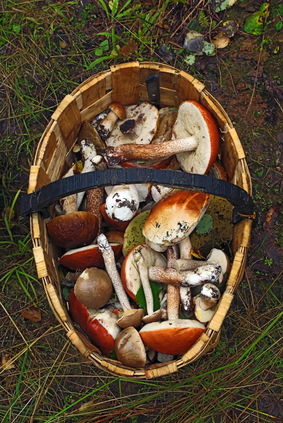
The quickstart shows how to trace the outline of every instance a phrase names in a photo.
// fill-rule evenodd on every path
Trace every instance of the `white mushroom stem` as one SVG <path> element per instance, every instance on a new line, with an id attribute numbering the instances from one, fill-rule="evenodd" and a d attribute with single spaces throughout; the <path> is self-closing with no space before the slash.
<path id="1" fill-rule="evenodd" d="M 171 320 L 178 319 L 179 317 L 180 294 L 180 290 L 179 286 L 169 285 L 168 284 L 167 291 L 167 311 L 168 319 Z M 175 260 L 178 258 L 179 254 L 179 250 L 177 245 L 173 246 L 169 246 L 167 250 L 167 267 L 169 268 L 173 268 Z"/>
<path id="2" fill-rule="evenodd" d="M 120 145 L 114 148 L 109 146 L 107 149 L 106 158 L 110 166 L 114 166 L 127 160 L 142 160 L 161 159 L 169 157 L 182 152 L 193 151 L 197 148 L 198 144 L 196 138 L 192 136 L 193 137 L 182 138 L 165 142 L 161 144 L 152 144 L 144 145 L 128 144 Z"/>
<path id="3" fill-rule="evenodd" d="M 134 252 L 134 259 L 137 265 L 140 277 L 141 282 L 145 296 L 148 316 L 154 313 L 154 307 L 153 296 L 148 276 L 148 269 L 146 265 L 145 261 L 143 257 L 139 251 Z"/>
<path id="4" fill-rule="evenodd" d="M 197 286 L 202 284 L 205 282 L 210 281 L 214 283 L 221 283 L 223 276 L 220 265 L 216 265 L 210 264 L 211 265 L 202 266 L 198 268 L 193 271 L 185 271 L 179 272 L 174 269 L 169 268 L 165 267 L 154 266 L 149 268 L 149 279 L 153 281 L 165 283 L 174 285 L 189 286 Z"/>
<path id="5" fill-rule="evenodd" d="M 180 272 L 181 271 L 193 270 L 203 265 L 210 264 L 214 263 L 210 261 L 204 261 L 188 259 L 177 259 L 174 264 L 175 269 Z"/>
<path id="6" fill-rule="evenodd" d="M 188 311 L 193 309 L 193 303 L 192 299 L 191 288 L 189 287 L 180 287 L 180 300 L 184 311 Z M 182 240 L 179 244 L 180 256 L 180 260 L 184 259 L 191 260 L 192 258 L 191 252 L 192 246 L 189 235 L 187 237 Z M 176 260 L 174 264 L 175 269 L 179 271 L 176 266 L 176 262 L 179 260 Z"/>
<path id="7" fill-rule="evenodd" d="M 66 197 L 62 198 L 59 202 L 62 209 L 63 213 L 67 213 L 66 214 L 75 212 L 78 210 L 77 203 L 77 194 L 73 194 Z M 66 173 L 63 177 L 63 178 L 70 177 L 74 175 L 74 167 L 72 166 Z"/>
<path id="8" fill-rule="evenodd" d="M 105 235 L 101 233 L 97 238 L 97 242 L 100 251 L 103 257 L 105 265 L 105 268 L 111 280 L 119 301 L 124 311 L 131 308 L 127 295 L 125 291 L 118 271 L 116 265 L 114 253 Z"/>

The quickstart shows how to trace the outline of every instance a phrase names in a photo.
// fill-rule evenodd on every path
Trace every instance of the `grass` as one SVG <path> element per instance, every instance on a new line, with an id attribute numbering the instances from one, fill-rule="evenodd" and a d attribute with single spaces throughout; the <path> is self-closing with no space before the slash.
<path id="1" fill-rule="evenodd" d="M 242 34 L 232 39 L 228 48 L 218 52 L 217 58 L 198 57 L 193 68 L 186 64 L 187 53 L 181 46 L 188 28 L 198 27 L 209 41 L 216 35 L 223 19 L 231 17 L 240 21 L 248 14 L 240 8 L 212 14 L 207 2 L 181 2 L 165 0 L 141 3 L 135 0 L 113 1 L 96 0 L 83 7 L 80 1 L 33 1 L 3 0 L 0 10 L 0 69 L 2 77 L 0 88 L 0 146 L 1 204 L 0 229 L 0 320 L 1 324 L 0 419 L 4 422 L 119 422 L 208 423 L 249 422 L 253 423 L 280 422 L 283 414 L 282 395 L 283 360 L 282 353 L 282 274 L 277 262 L 282 255 L 282 214 L 278 218 L 271 231 L 264 233 L 260 225 L 254 229 L 246 274 L 238 289 L 222 329 L 220 340 L 216 350 L 167 377 L 146 381 L 134 381 L 109 375 L 96 368 L 69 343 L 61 326 L 57 324 L 35 270 L 28 219 L 19 219 L 18 197 L 27 190 L 28 175 L 38 141 L 53 112 L 65 95 L 94 73 L 106 69 L 112 64 L 135 60 L 165 61 L 159 46 L 166 45 L 173 57 L 170 64 L 190 73 L 206 84 L 209 90 L 216 87 L 217 95 L 225 94 L 221 102 L 236 126 L 245 150 L 252 175 L 256 201 L 262 222 L 269 207 L 280 200 L 282 177 L 278 136 L 282 119 L 282 102 L 274 95 L 281 107 L 263 90 L 264 80 L 259 81 L 250 112 L 245 114 L 254 84 L 249 75 L 255 65 L 252 59 L 259 50 L 262 38 Z M 274 51 L 281 30 L 282 12 L 272 7 L 268 25 L 268 43 L 264 43 L 262 58 L 267 78 L 281 82 L 275 86 L 282 90 L 283 70 L 278 68 L 278 57 Z M 22 317 L 21 311 L 34 306 L 41 311 L 41 322 L 33 322 Z M 264 117 L 272 108 L 276 111 L 277 120 L 266 121 Z M 252 42 L 255 49 L 249 53 L 244 48 Z M 266 271 L 256 270 L 259 262 L 264 264 Z M 239 82 L 248 84 L 242 92 Z"/>

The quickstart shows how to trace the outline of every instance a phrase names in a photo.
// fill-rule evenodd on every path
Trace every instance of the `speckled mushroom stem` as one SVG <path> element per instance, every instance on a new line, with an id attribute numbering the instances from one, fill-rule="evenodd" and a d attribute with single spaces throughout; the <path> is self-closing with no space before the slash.
<path id="1" fill-rule="evenodd" d="M 208 265 L 204 266 L 201 266 L 193 271 L 185 271 L 179 272 L 174 269 L 169 268 L 165 267 L 154 266 L 149 268 L 149 279 L 156 282 L 169 283 L 167 284 L 186 286 L 197 286 L 209 281 L 213 283 L 220 283 L 223 278 L 222 270 L 220 265 Z"/>
<path id="2" fill-rule="evenodd" d="M 97 242 L 100 251 L 103 257 L 105 265 L 105 268 L 111 280 L 119 301 L 124 311 L 131 308 L 127 295 L 125 291 L 118 271 L 116 265 L 114 253 L 105 235 L 101 233 L 97 238 Z"/>
<path id="3" fill-rule="evenodd" d="M 180 253 L 180 259 L 175 261 L 174 266 L 177 271 L 181 271 L 179 270 L 176 264 L 179 260 L 185 260 L 192 261 L 192 256 L 191 254 L 192 246 L 189 235 L 187 237 L 182 240 L 179 245 Z M 191 289 L 188 285 L 188 287 L 180 287 L 180 298 L 183 310 L 186 311 L 190 311 L 194 308 L 191 291 Z M 193 270 L 191 269 L 181 269 L 184 270 Z M 197 266 L 192 269 L 194 269 L 199 266 Z"/>
<path id="4" fill-rule="evenodd" d="M 145 145 L 127 144 L 121 145 L 114 148 L 109 146 L 106 151 L 106 159 L 110 166 L 114 166 L 127 160 L 140 160 L 161 159 L 169 157 L 182 152 L 191 151 L 195 150 L 197 148 L 198 144 L 194 137 L 190 137 L 186 138 L 182 138 L 165 142 L 161 144 L 151 144 Z"/>
<path id="5" fill-rule="evenodd" d="M 179 318 L 180 293 L 180 289 L 179 286 L 175 286 L 169 284 L 167 288 L 167 311 L 168 319 L 170 320 L 174 320 Z M 169 246 L 167 250 L 167 267 L 170 268 L 174 268 L 174 263 L 177 258 L 178 260 L 179 254 L 179 249 L 177 245 L 173 246 Z"/>
<path id="6" fill-rule="evenodd" d="M 139 251 L 134 252 L 134 259 L 137 265 L 140 277 L 141 283 L 144 291 L 146 302 L 148 316 L 154 313 L 154 305 L 153 296 L 148 276 L 148 269 L 144 260 L 144 259 Z"/>

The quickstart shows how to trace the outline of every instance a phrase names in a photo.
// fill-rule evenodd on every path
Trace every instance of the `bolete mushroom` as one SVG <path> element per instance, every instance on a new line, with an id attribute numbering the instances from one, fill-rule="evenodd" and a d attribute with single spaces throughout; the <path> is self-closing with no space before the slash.
<path id="1" fill-rule="evenodd" d="M 143 368 L 146 363 L 146 354 L 145 347 L 139 334 L 137 330 L 133 327 L 128 327 L 121 331 L 117 337 L 115 341 L 115 351 L 118 359 L 123 365 L 128 366 L 134 368 Z"/>
<path id="2" fill-rule="evenodd" d="M 135 246 L 129 251 L 124 260 L 122 265 L 121 272 L 121 277 L 123 285 L 126 291 L 131 298 L 136 301 L 136 295 L 141 286 L 140 274 L 135 263 L 134 256 L 135 252 L 139 252 L 142 256 L 144 260 L 147 267 L 154 266 L 152 265 L 161 266 L 166 266 L 166 259 L 162 254 L 155 251 L 151 249 L 148 245 L 144 244 L 140 244 Z"/>
<path id="3" fill-rule="evenodd" d="M 77 280 L 74 287 L 74 292 L 79 301 L 88 308 L 95 309 L 101 308 L 108 302 L 111 297 L 113 293 L 112 284 L 110 279 L 107 273 L 103 270 L 95 267 L 91 267 L 84 270 Z"/>
<path id="4" fill-rule="evenodd" d="M 118 316 L 106 309 L 96 310 L 89 309 L 80 302 L 76 296 L 73 289 L 69 295 L 69 299 L 68 301 L 70 313 L 73 319 L 81 328 L 95 345 L 100 349 L 103 354 L 108 355 L 115 347 L 115 340 L 121 329 L 117 324 Z"/>
<path id="5" fill-rule="evenodd" d="M 115 258 L 114 253 L 105 235 L 104 234 L 100 234 L 97 239 L 98 245 L 103 257 L 105 265 L 106 270 L 112 282 L 116 294 L 124 312 L 127 310 L 131 309 L 130 303 L 126 293 L 124 289 L 122 281 L 116 266 Z M 143 316 L 139 310 L 135 310 L 135 313 L 127 313 L 125 317 L 127 317 L 127 324 L 130 326 L 138 326 L 137 321 L 137 315 L 140 319 L 140 323 Z M 122 315 L 121 319 L 124 328 L 125 326 L 125 320 Z M 119 320 L 117 324 L 121 323 Z"/>
<path id="6" fill-rule="evenodd" d="M 135 185 L 116 185 L 107 197 L 105 203 L 105 211 L 109 218 L 113 219 L 114 221 L 123 222 L 131 220 L 136 214 L 138 210 L 139 206 L 139 196 Z"/>
<path id="7" fill-rule="evenodd" d="M 177 119 L 173 128 L 173 138 L 177 139 L 192 136 L 197 142 L 197 148 L 193 151 L 189 151 L 177 153 L 176 157 L 181 167 L 185 172 L 203 174 L 207 173 L 215 161 L 216 160 L 219 148 L 219 135 L 217 126 L 212 116 L 206 108 L 197 102 L 188 100 L 183 102 L 179 107 Z"/>
<path id="8" fill-rule="evenodd" d="M 126 106 L 126 118 L 118 126 L 117 123 L 106 142 L 107 145 L 112 147 L 124 144 L 149 144 L 156 133 L 159 117 L 158 109 L 154 106 L 147 102 L 144 102 L 138 105 Z M 124 125 L 126 121 L 131 125 L 130 130 L 126 130 Z M 121 128 L 122 125 L 122 132 Z"/>
<path id="9" fill-rule="evenodd" d="M 214 314 L 216 309 L 216 305 L 221 295 L 218 287 L 211 283 L 207 283 L 202 286 L 201 292 L 193 298 L 194 306 L 195 306 L 194 310 L 195 318 L 202 323 L 206 323 L 210 321 Z"/>
<path id="10" fill-rule="evenodd" d="M 97 128 L 97 131 L 102 139 L 106 140 L 113 129 L 118 119 L 123 120 L 125 117 L 125 108 L 119 103 L 112 103 L 107 107 L 111 110 L 110 111 L 105 118 L 101 120 Z"/>
<path id="11" fill-rule="evenodd" d="M 145 223 L 143 230 L 143 234 L 149 241 L 161 246 L 167 246 L 176 244 L 189 235 L 193 231 L 208 207 L 210 195 L 198 192 L 182 190 L 179 190 L 162 199 L 154 205 L 148 218 Z"/>
<path id="12" fill-rule="evenodd" d="M 168 320 L 160 322 L 155 322 L 147 324 L 141 329 L 139 333 L 144 344 L 148 347 L 158 352 L 165 354 L 180 355 L 186 353 L 189 348 L 193 345 L 205 330 L 205 326 L 196 320 L 184 319 L 177 319 L 175 320 Z"/>

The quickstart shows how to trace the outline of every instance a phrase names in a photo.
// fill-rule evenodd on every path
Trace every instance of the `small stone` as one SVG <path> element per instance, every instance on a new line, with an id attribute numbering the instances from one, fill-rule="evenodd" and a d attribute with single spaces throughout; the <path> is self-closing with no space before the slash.
<path id="1" fill-rule="evenodd" d="M 192 52 L 199 52 L 203 49 L 204 43 L 204 35 L 196 31 L 192 31 L 191 29 L 186 35 L 183 47 L 184 48 L 191 51 Z"/>

